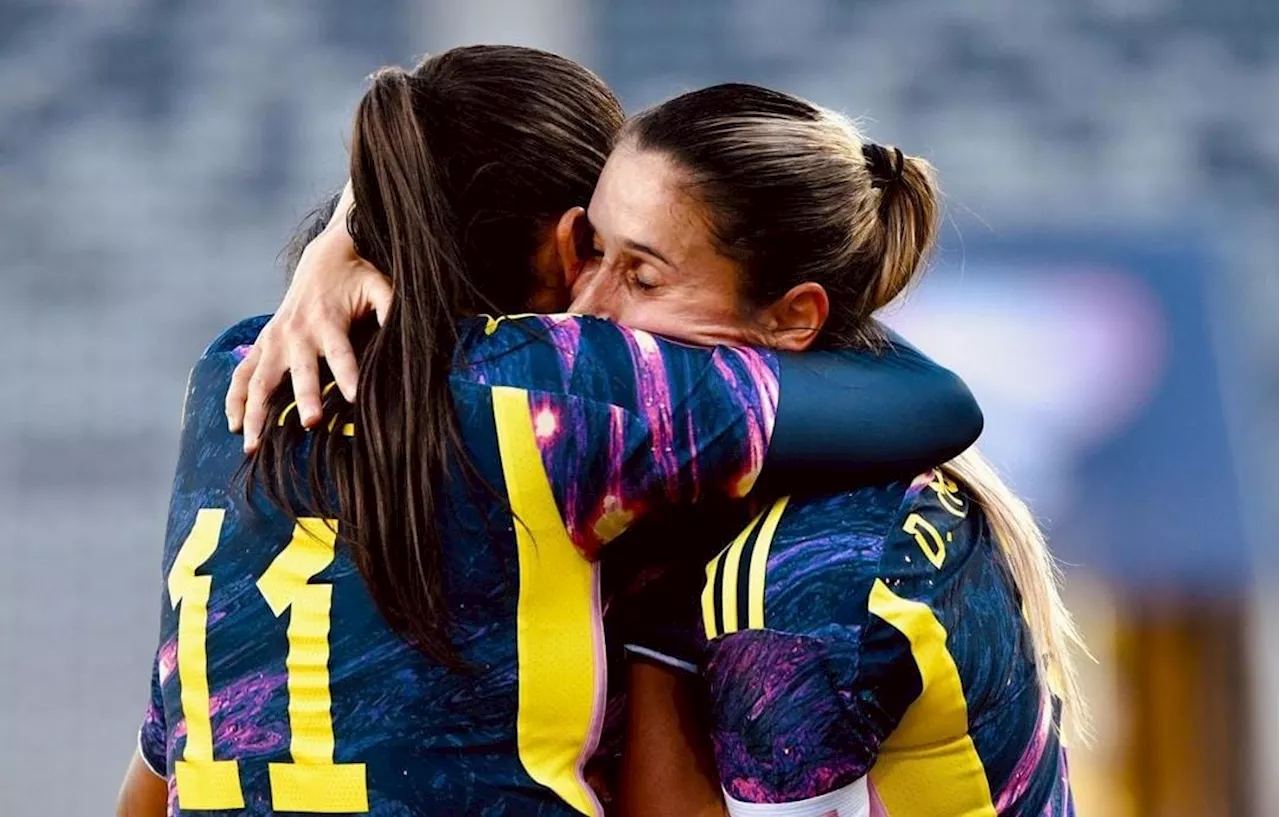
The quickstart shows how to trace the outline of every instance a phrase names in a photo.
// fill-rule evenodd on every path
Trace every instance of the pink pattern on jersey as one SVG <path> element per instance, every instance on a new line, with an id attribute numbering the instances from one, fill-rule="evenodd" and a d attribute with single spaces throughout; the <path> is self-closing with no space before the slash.
<path id="1" fill-rule="evenodd" d="M 746 466 L 729 487 L 729 496 L 733 498 L 745 497 L 754 485 L 762 468 L 776 418 L 776 407 L 778 403 L 778 381 L 768 361 L 756 349 L 728 348 L 718 351 L 737 355 L 749 373 L 759 399 L 760 415 L 748 411 L 744 416 L 750 457 Z M 739 385 L 734 372 L 718 353 L 714 358 L 714 364 L 722 377 L 736 389 Z"/>
<path id="2" fill-rule="evenodd" d="M 667 501 L 679 500 L 679 459 L 674 452 L 676 441 L 672 413 L 672 399 L 667 377 L 665 360 L 654 336 L 646 332 L 634 329 L 624 333 L 635 366 L 637 397 L 639 409 L 650 431 L 654 454 L 654 462 L 665 489 Z"/>
<path id="3" fill-rule="evenodd" d="M 158 679 L 162 686 L 176 669 L 177 653 L 177 641 L 176 636 L 164 642 L 158 650 Z"/>
<path id="4" fill-rule="evenodd" d="M 573 315 L 562 314 L 558 315 L 547 315 L 540 317 L 548 332 L 551 342 L 559 354 L 561 362 L 561 371 L 564 375 L 566 388 L 574 370 L 581 339 L 581 324 Z"/>
<path id="5" fill-rule="evenodd" d="M 215 753 L 221 756 L 241 756 L 259 754 L 266 754 L 284 747 L 287 742 L 287 734 L 264 714 L 265 707 L 286 685 L 287 675 L 256 675 L 237 681 L 210 695 L 210 718 L 213 725 Z M 185 720 L 175 730 L 175 738 L 179 731 L 185 735 L 186 727 Z"/>
<path id="6" fill-rule="evenodd" d="M 584 482 L 579 473 L 572 473 L 559 482 L 564 497 L 562 511 L 564 524 L 571 540 L 587 558 L 595 558 L 600 548 L 625 530 L 631 522 L 645 512 L 647 504 L 630 490 L 624 477 L 629 452 L 626 436 L 629 415 L 619 406 L 609 406 L 609 421 L 605 452 L 607 471 L 603 476 L 604 490 L 600 490 L 600 481 Z M 531 395 L 530 408 L 535 438 L 548 469 L 555 467 L 549 456 L 557 445 L 567 439 L 584 439 L 588 433 L 583 418 L 548 396 Z M 594 506 L 587 506 L 594 499 Z"/>
<path id="7" fill-rule="evenodd" d="M 914 477 L 905 494 L 908 498 L 919 494 L 934 481 L 942 475 L 936 470 L 932 469 Z"/>
<path id="8" fill-rule="evenodd" d="M 692 487 L 692 491 L 690 495 L 690 501 L 696 503 L 700 501 L 702 495 L 700 477 L 697 457 L 692 457 L 688 463 L 690 483 Z M 698 443 L 693 414 L 689 412 L 686 416 L 686 441 L 689 449 L 694 451 L 698 450 Z"/>
<path id="9" fill-rule="evenodd" d="M 1008 778 L 995 804 L 996 812 L 1002 814 L 1019 800 L 1026 791 L 1041 761 L 1053 725 L 1051 707 L 1047 706 L 1043 694 L 1040 699 L 1037 727 L 1033 736 Z"/>
<path id="10" fill-rule="evenodd" d="M 627 529 L 632 521 L 642 515 L 648 507 L 646 503 L 629 495 L 624 477 L 625 461 L 629 454 L 626 440 L 627 414 L 621 407 L 611 406 L 609 410 L 608 461 L 607 488 L 597 506 L 589 516 L 585 530 L 579 531 L 575 541 L 589 558 L 595 558 L 599 549 Z"/>

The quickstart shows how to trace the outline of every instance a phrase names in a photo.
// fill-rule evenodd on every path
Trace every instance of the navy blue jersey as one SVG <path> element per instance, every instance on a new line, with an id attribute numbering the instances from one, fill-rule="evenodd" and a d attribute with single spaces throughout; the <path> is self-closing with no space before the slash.
<path id="1" fill-rule="evenodd" d="M 733 813 L 879 817 L 1008 816 L 1064 817 L 1073 813 L 1065 756 L 1057 735 L 1057 703 L 1043 691 L 1015 583 L 983 513 L 957 484 L 935 469 L 916 479 L 820 497 L 779 499 L 761 511 L 701 572 L 692 599 L 688 583 L 655 588 L 632 613 L 640 620 L 628 637 L 642 653 L 703 672 L 708 686 L 718 770 Z M 643 622 L 652 607 L 683 611 L 692 627 L 651 627 Z M 686 594 L 683 599 L 657 596 L 657 592 Z"/>
<path id="2" fill-rule="evenodd" d="M 769 451 L 779 404 L 778 357 L 757 350 L 686 347 L 598 320 L 565 316 L 526 316 L 465 322 L 450 381 L 460 428 L 474 466 L 499 497 L 465 479 L 447 480 L 442 527 L 445 591 L 453 617 L 453 641 L 470 672 L 446 671 L 410 647 L 382 620 L 333 521 L 307 517 L 296 523 L 262 501 L 245 501 L 235 476 L 242 463 L 241 440 L 228 432 L 221 408 L 230 375 L 266 320 L 244 321 L 216 340 L 192 371 L 166 538 L 161 636 L 140 744 L 143 756 L 169 782 L 171 812 L 178 814 L 368 813 L 388 815 L 596 814 L 601 809 L 582 772 L 601 735 L 606 677 L 597 555 L 601 547 L 656 509 L 712 497 L 735 499 L 751 491 Z M 967 446 L 972 428 L 958 430 L 949 445 Z M 355 434 L 357 429 L 329 427 L 313 433 Z"/>

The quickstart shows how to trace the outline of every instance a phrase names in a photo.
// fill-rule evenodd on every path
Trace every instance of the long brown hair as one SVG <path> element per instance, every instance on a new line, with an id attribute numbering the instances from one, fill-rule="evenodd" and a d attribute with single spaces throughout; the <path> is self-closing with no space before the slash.
<path id="1" fill-rule="evenodd" d="M 272 423 L 249 469 L 274 501 L 295 516 L 313 514 L 336 518 L 377 605 L 390 624 L 430 657 L 452 667 L 461 665 L 450 636 L 448 606 L 443 592 L 441 525 L 447 478 L 472 474 L 447 383 L 461 318 L 485 311 L 500 314 L 522 310 L 533 288 L 532 260 L 540 239 L 565 209 L 587 202 L 623 119 L 621 105 L 600 79 L 574 62 L 540 50 L 508 46 L 476 46 L 455 49 L 424 61 L 412 72 L 386 67 L 375 74 L 356 111 L 351 144 L 350 174 L 355 204 L 347 221 L 359 254 L 388 275 L 395 293 L 383 327 L 357 329 L 360 376 L 356 405 L 346 406 L 333 388 L 325 397 L 326 430 L 311 441 L 288 411 L 291 395 L 285 388 L 272 397 Z M 340 432 L 350 422 L 352 437 Z"/>

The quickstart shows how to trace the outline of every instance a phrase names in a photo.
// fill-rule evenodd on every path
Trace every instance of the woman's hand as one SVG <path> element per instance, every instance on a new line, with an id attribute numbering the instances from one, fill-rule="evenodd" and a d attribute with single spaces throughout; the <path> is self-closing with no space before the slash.
<path id="1" fill-rule="evenodd" d="M 300 419 L 307 428 L 318 423 L 322 416 L 318 358 L 325 358 L 345 400 L 355 400 L 359 371 L 348 334 L 353 321 L 373 311 L 381 324 L 391 303 L 391 283 L 378 270 L 358 256 L 347 228 L 347 214 L 352 203 L 349 184 L 325 230 L 305 248 L 282 305 L 263 329 L 246 358 L 234 370 L 225 405 L 230 431 L 244 431 L 244 448 L 247 453 L 255 451 L 265 425 L 267 400 L 287 370 L 290 374 Z"/>

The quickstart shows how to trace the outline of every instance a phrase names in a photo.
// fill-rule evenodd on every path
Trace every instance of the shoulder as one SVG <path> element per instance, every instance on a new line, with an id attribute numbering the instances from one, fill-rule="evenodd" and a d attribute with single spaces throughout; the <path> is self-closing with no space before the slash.
<path id="1" fill-rule="evenodd" d="M 907 488 L 900 507 L 886 537 L 884 563 L 881 571 L 886 579 L 909 585 L 920 585 L 919 592 L 927 594 L 927 588 L 936 588 L 955 576 L 972 550 L 974 537 L 969 529 L 975 521 L 973 504 L 959 486 L 940 469 L 933 469 L 916 477 Z"/>
<path id="2" fill-rule="evenodd" d="M 564 391 L 570 381 L 582 343 L 582 327 L 592 319 L 563 315 L 523 314 L 496 317 L 483 314 L 460 323 L 453 375 L 456 379 L 494 386 L 506 386 L 547 391 Z"/>
<path id="3" fill-rule="evenodd" d="M 903 499 L 905 483 L 890 483 L 824 496 L 798 496 L 779 501 L 760 523 L 759 545 L 766 547 L 767 575 L 765 611 L 769 626 L 803 633 L 822 632 L 833 621 L 846 626 L 860 626 L 866 618 L 867 601 L 881 564 L 887 541 Z"/>
<path id="4" fill-rule="evenodd" d="M 265 325 L 270 319 L 272 315 L 259 315 L 244 319 L 224 329 L 210 342 L 201 356 L 201 360 L 224 354 L 238 354 L 242 357 L 253 344 Z"/>
<path id="5" fill-rule="evenodd" d="M 184 429 L 204 427 L 212 418 L 224 429 L 223 408 L 226 389 L 235 366 L 244 358 L 271 316 L 261 315 L 244 319 L 222 330 L 205 348 L 191 369 L 185 393 L 182 425 Z"/>
<path id="6" fill-rule="evenodd" d="M 458 362 L 470 367 L 489 368 L 502 361 L 524 361 L 544 358 L 557 361 L 566 373 L 572 372 L 582 357 L 614 359 L 616 363 L 631 360 L 631 350 L 649 345 L 652 337 L 647 333 L 622 327 L 608 320 L 573 314 L 520 314 L 494 317 L 481 315 L 463 322 L 459 330 Z"/>
<path id="7" fill-rule="evenodd" d="M 654 363 L 678 366 L 683 361 L 703 366 L 721 359 L 728 368 L 765 369 L 775 377 L 778 368 L 777 355 L 771 350 L 742 347 L 705 347 L 688 344 L 642 330 L 623 326 L 602 318 L 565 313 L 561 314 L 526 314 L 495 317 L 483 315 L 464 321 L 459 330 L 459 362 L 474 365 L 488 362 L 493 356 L 515 353 L 526 355 L 557 353 L 565 366 L 571 368 L 587 361 L 596 366 L 646 367 Z"/>

